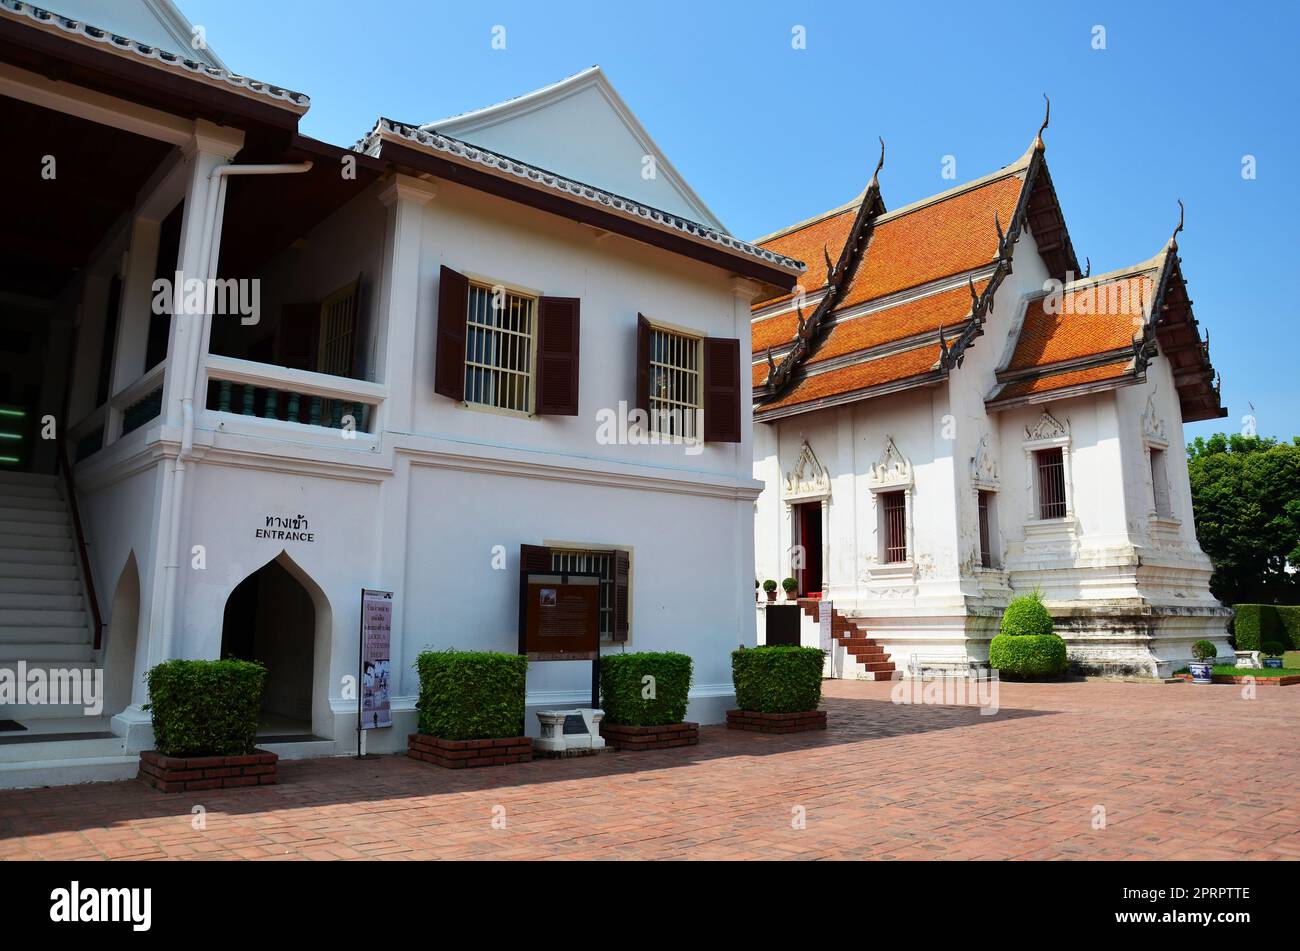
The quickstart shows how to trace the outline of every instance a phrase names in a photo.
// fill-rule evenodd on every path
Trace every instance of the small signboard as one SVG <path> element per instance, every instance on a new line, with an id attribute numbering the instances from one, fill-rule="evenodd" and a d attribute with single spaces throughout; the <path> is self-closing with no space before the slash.
<path id="1" fill-rule="evenodd" d="M 525 574 L 521 592 L 522 608 L 521 653 L 525 653 L 531 661 L 554 660 L 596 660 L 599 655 L 600 578 L 597 574 L 577 573 L 540 573 L 530 572 Z"/>
<path id="2" fill-rule="evenodd" d="M 831 602 L 826 600 L 820 600 L 818 609 L 820 645 L 823 650 L 831 650 L 833 638 L 832 631 L 833 606 Z"/>
<path id="3" fill-rule="evenodd" d="M 393 592 L 363 589 L 361 619 L 359 726 L 362 730 L 391 727 L 392 719 L 390 698 L 391 682 L 391 636 Z"/>

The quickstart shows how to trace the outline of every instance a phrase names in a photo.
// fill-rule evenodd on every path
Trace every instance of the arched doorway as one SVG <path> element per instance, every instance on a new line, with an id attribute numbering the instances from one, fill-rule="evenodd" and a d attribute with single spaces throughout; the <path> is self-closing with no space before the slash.
<path id="1" fill-rule="evenodd" d="M 129 556 L 120 576 L 114 593 L 109 616 L 104 658 L 105 679 L 103 715 L 110 717 L 122 712 L 132 701 L 136 691 L 137 651 L 140 603 L 140 586 L 138 569 L 133 551 Z M 142 700 L 143 686 L 139 691 Z"/>
<path id="2" fill-rule="evenodd" d="M 317 672 L 327 661 L 328 645 L 319 643 L 320 632 L 328 630 L 328 610 L 321 590 L 283 553 L 243 580 L 230 594 L 224 610 L 221 656 L 258 661 L 268 668 L 263 697 L 261 735 L 319 735 L 325 724 L 318 723 L 321 703 L 328 709 L 327 697 L 316 695 Z"/>

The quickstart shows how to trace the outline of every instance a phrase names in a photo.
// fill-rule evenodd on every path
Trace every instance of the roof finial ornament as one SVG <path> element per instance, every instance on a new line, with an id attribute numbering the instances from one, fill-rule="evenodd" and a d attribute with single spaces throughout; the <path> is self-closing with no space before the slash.
<path id="1" fill-rule="evenodd" d="M 835 276 L 835 269 L 828 252 L 828 248 L 826 244 L 823 245 L 823 253 L 826 269 L 826 284 L 832 283 Z"/>
<path id="2" fill-rule="evenodd" d="M 978 316 L 979 298 L 974 286 L 972 277 L 968 275 L 968 285 L 972 302 L 972 316 Z"/>
<path id="3" fill-rule="evenodd" d="M 884 164 L 885 156 L 885 145 L 883 137 L 879 137 L 881 149 L 879 159 L 871 180 L 871 184 L 878 186 L 878 175 Z"/>
<path id="4" fill-rule="evenodd" d="M 1090 275 L 1091 266 L 1090 261 L 1090 257 L 1086 257 L 1085 271 L 1083 275 L 1084 278 L 1088 278 Z"/>
<path id="5" fill-rule="evenodd" d="M 1178 246 L 1176 239 L 1177 234 L 1183 230 L 1184 226 L 1184 207 L 1180 198 L 1178 202 L 1180 209 L 1180 215 L 1179 222 L 1172 235 L 1169 241 L 1169 250 L 1176 251 Z"/>
<path id="6" fill-rule="evenodd" d="M 1046 102 L 1046 114 L 1034 141 L 1034 148 L 1040 152 L 1045 149 L 1045 144 L 1042 137 L 1042 133 L 1047 129 L 1050 121 L 1050 99 L 1045 92 L 1043 96 Z"/>
<path id="7" fill-rule="evenodd" d="M 999 213 L 995 209 L 995 227 L 998 238 L 998 251 L 999 257 L 1003 256 L 1005 249 L 1005 235 L 1000 223 Z"/>
<path id="8" fill-rule="evenodd" d="M 951 360 L 950 349 L 946 342 L 945 337 L 944 327 L 941 322 L 939 329 L 939 342 L 941 350 L 941 354 L 939 362 L 942 369 L 949 369 Z"/>
<path id="9" fill-rule="evenodd" d="M 776 368 L 775 362 L 772 353 L 772 348 L 768 347 L 766 353 L 766 358 L 769 371 L 769 375 L 774 372 L 775 372 Z"/>

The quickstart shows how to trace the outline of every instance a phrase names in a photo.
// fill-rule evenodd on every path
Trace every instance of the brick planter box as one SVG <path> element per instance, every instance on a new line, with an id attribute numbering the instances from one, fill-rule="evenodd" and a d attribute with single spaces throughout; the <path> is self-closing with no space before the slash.
<path id="1" fill-rule="evenodd" d="M 821 710 L 791 713 L 766 713 L 737 710 L 727 710 L 727 728 L 766 733 L 791 733 L 826 729 L 826 712 Z"/>
<path id="2" fill-rule="evenodd" d="M 699 742 L 699 723 L 691 722 L 651 726 L 637 726 L 614 724 L 602 721 L 600 727 L 601 734 L 609 748 L 621 750 L 638 751 L 695 745 Z"/>
<path id="3" fill-rule="evenodd" d="M 165 793 L 183 792 L 273 784 L 277 783 L 277 754 L 255 748 L 250 754 L 234 756 L 180 757 L 167 756 L 152 750 L 140 752 L 140 771 L 137 777 L 146 784 Z"/>
<path id="4" fill-rule="evenodd" d="M 1261 673 L 1257 676 L 1252 675 L 1256 686 L 1283 686 L 1300 685 L 1300 675 L 1270 676 L 1266 673 L 1268 668 L 1261 668 Z M 1223 685 L 1246 684 L 1246 677 L 1242 675 L 1212 675 L 1212 683 Z M 1190 674 L 1179 674 L 1178 677 L 1190 683 L 1192 679 Z"/>
<path id="5" fill-rule="evenodd" d="M 446 768 L 461 768 L 489 766 L 532 761 L 532 740 L 527 736 L 490 739 L 460 740 L 448 740 L 417 733 L 408 735 L 408 756 Z"/>

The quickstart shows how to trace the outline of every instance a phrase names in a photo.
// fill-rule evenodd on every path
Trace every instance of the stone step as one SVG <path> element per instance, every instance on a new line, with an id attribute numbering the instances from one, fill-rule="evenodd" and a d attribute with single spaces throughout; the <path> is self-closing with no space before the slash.
<path id="1" fill-rule="evenodd" d="M 61 503 L 56 507 L 48 508 L 41 508 L 13 505 L 0 498 L 0 523 L 28 523 L 57 524 L 68 528 L 68 515 Z"/>
<path id="2" fill-rule="evenodd" d="M 54 487 L 58 484 L 58 479 L 55 475 L 40 473 L 20 472 L 9 470 L 0 470 L 0 496 L 11 486 Z"/>
<path id="3" fill-rule="evenodd" d="M 56 625 L 12 624 L 0 625 L 0 645 L 27 644 L 35 644 L 48 646 L 62 644 L 89 644 L 89 635 L 83 612 L 75 612 L 81 619 L 81 623 Z"/>
<path id="4" fill-rule="evenodd" d="M 5 538 L 12 547 L 20 547 L 28 538 L 55 538 L 70 539 L 70 528 L 66 521 L 58 522 L 31 520 L 12 520 L 0 519 L 0 538 Z"/>
<path id="5" fill-rule="evenodd" d="M 860 660 L 861 666 L 869 672 L 876 672 L 895 671 L 895 666 L 893 662 L 874 662 L 862 663 Z"/>
<path id="6" fill-rule="evenodd" d="M 0 610 L 27 609 L 45 611 L 82 611 L 84 607 L 81 596 L 75 593 L 77 588 L 75 582 L 53 582 L 72 587 L 72 592 L 57 593 L 32 591 L 30 587 L 23 589 L 6 590 L 0 586 Z M 27 584 L 50 584 L 50 582 L 32 582 Z M 12 583 L 13 578 L 4 583 Z"/>
<path id="7" fill-rule="evenodd" d="M 0 537 L 4 543 L 4 550 L 29 553 L 37 551 L 72 551 L 71 533 L 64 529 L 55 534 L 39 533 L 21 533 L 9 531 L 0 532 Z M 37 523 L 26 523 L 33 528 L 45 528 Z"/>
<path id="8" fill-rule="evenodd" d="M 14 489 L 7 486 L 4 491 L 0 491 L 0 506 L 10 509 L 17 508 L 28 510 L 54 511 L 66 515 L 67 507 L 62 497 L 52 489 Z"/>
<path id="9" fill-rule="evenodd" d="M 16 629 L 28 629 L 35 630 L 85 627 L 87 619 L 83 610 L 79 607 L 69 610 L 30 608 L 12 608 L 6 603 L 0 609 L 0 632 Z"/>
<path id="10" fill-rule="evenodd" d="M 49 550 L 28 548 L 0 547 L 0 577 L 12 576 L 5 570 L 8 565 L 28 565 L 33 564 L 56 565 L 69 565 L 75 567 L 74 557 L 69 540 L 63 549 L 53 549 Z M 8 543 L 12 539 L 3 539 Z"/>
<path id="11" fill-rule="evenodd" d="M 58 563 L 39 562 L 35 563 L 7 561 L 0 559 L 0 591 L 9 590 L 5 585 L 13 583 L 20 585 L 33 581 L 54 582 L 71 582 L 79 585 L 79 580 L 76 562 L 69 558 L 66 562 Z M 21 586 L 18 590 L 32 590 Z"/>
<path id="12" fill-rule="evenodd" d="M 35 642 L 30 640 L 9 642 L 0 641 L 0 668 L 13 666 L 17 660 L 26 660 L 29 667 L 35 664 L 52 664 L 57 665 L 66 662 L 89 663 L 93 658 L 94 650 L 89 641 L 89 633 L 83 630 L 81 634 L 83 641 L 78 643 L 70 642 Z"/>

